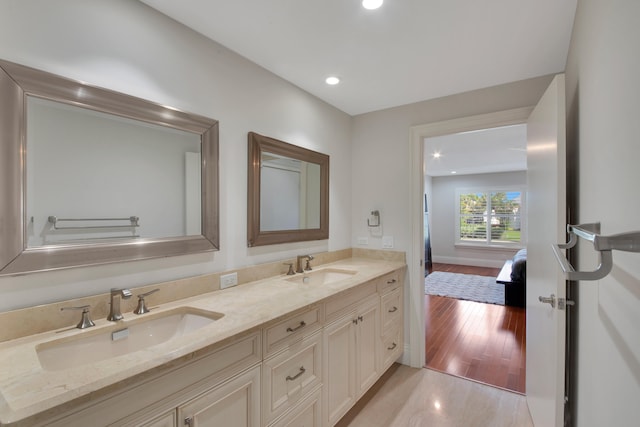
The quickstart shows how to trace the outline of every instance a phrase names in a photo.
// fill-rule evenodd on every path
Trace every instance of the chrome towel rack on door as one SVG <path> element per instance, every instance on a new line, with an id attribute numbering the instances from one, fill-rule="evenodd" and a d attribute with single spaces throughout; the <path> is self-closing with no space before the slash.
<path id="1" fill-rule="evenodd" d="M 640 252 L 640 231 L 623 233 L 607 236 L 600 235 L 600 222 L 577 225 L 567 225 L 567 231 L 570 236 L 569 242 L 562 244 L 553 244 L 552 247 L 565 276 L 569 280 L 598 280 L 604 278 L 611 270 L 613 265 L 612 254 L 612 250 L 618 250 L 630 252 Z M 578 237 L 592 242 L 595 250 L 599 251 L 600 263 L 597 269 L 593 271 L 576 271 L 562 252 L 563 249 L 568 249 L 574 247 L 578 241 Z"/>

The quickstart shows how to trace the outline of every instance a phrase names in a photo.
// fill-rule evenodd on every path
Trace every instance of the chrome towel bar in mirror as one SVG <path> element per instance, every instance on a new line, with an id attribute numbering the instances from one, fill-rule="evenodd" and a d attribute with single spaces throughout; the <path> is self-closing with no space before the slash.
<path id="1" fill-rule="evenodd" d="M 611 270 L 613 265 L 612 254 L 612 250 L 618 250 L 630 252 L 640 252 L 640 231 L 623 233 L 607 236 L 600 235 L 600 222 L 577 225 L 567 225 L 567 231 L 570 236 L 569 242 L 562 244 L 553 244 L 552 247 L 565 276 L 569 280 L 598 280 L 603 278 L 608 275 Z M 597 269 L 593 271 L 576 271 L 562 252 L 563 249 L 569 249 L 575 246 L 579 237 L 592 242 L 595 250 L 599 252 L 600 263 Z"/>

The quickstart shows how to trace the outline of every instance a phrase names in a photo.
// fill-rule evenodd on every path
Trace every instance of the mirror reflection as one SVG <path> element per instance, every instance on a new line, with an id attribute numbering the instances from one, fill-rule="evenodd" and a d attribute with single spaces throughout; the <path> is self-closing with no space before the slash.
<path id="1" fill-rule="evenodd" d="M 200 135 L 30 96 L 27 100 L 27 189 L 26 214 L 29 219 L 27 234 L 29 248 L 59 243 L 75 243 L 104 242 L 109 239 L 174 237 L 201 234 L 200 167 Z"/>
<path id="2" fill-rule="evenodd" d="M 261 156 L 261 165 L 260 180 L 261 184 L 260 201 L 260 231 L 308 229 L 320 228 L 320 165 L 291 158 L 268 152 L 263 152 Z"/>
<path id="3" fill-rule="evenodd" d="M 0 196 L 0 275 L 7 275 L 214 251 L 219 249 L 218 121 L 210 118 L 185 112 L 6 61 L 0 60 Z"/>
<path id="4" fill-rule="evenodd" d="M 248 246 L 256 246 L 291 242 L 328 239 L 329 217 L 329 156 L 281 141 L 251 132 L 248 137 L 249 166 L 248 171 Z"/>

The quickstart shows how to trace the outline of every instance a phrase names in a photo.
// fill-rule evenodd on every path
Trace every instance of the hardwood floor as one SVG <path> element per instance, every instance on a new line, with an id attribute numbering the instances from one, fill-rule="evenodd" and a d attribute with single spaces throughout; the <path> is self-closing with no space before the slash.
<path id="1" fill-rule="evenodd" d="M 425 295 L 426 347 L 426 367 L 432 369 L 521 393 L 525 393 L 526 317 L 524 308 L 487 304 L 436 296 Z M 448 264 L 433 264 L 433 271 L 443 271 L 496 277 L 500 269 L 452 265 Z"/>

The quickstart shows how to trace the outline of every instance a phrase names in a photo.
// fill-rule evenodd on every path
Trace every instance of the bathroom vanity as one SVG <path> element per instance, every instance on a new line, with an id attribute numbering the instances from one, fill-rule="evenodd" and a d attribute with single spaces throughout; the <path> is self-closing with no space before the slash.
<path id="1" fill-rule="evenodd" d="M 94 318 L 96 326 L 84 330 L 68 327 L 0 343 L 0 426 L 40 425 L 63 426 L 111 425 L 126 426 L 333 426 L 403 353 L 403 294 L 405 261 L 353 257 L 315 267 L 312 271 L 290 276 L 284 274 L 250 282 L 231 288 L 165 303 L 140 316 L 123 311 L 124 319 L 116 323 Z M 108 354 L 124 333 L 129 343 L 112 355 Z M 145 344 L 146 334 L 160 337 Z M 169 329 L 168 338 L 160 335 Z"/>

